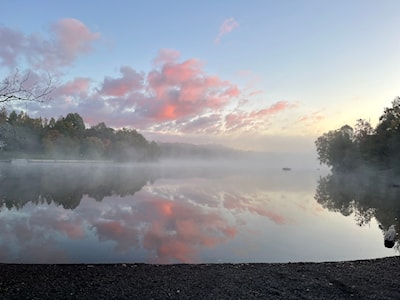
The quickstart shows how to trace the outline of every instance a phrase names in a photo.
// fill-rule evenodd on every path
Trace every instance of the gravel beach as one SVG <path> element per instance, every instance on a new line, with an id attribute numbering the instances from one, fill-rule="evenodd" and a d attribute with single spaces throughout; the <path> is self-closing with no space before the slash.
<path id="1" fill-rule="evenodd" d="M 0 264 L 0 299 L 7 299 L 400 299 L 400 260 L 398 256 L 379 259 L 339 262 L 311 263 L 279 263 L 267 264 L 263 263 L 239 264 L 187 264 L 165 265 L 139 264 L 52 265 Z"/>

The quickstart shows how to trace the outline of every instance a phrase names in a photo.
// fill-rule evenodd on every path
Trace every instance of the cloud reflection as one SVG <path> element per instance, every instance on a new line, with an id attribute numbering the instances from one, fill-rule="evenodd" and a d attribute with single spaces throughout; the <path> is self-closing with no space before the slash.
<path id="1" fill-rule="evenodd" d="M 78 186 L 81 190 L 79 200 L 73 199 L 74 203 L 73 209 L 65 209 L 68 204 L 64 201 L 61 206 L 57 201 L 47 203 L 40 201 L 26 202 L 25 196 L 24 204 L 5 209 L 4 205 L 0 213 L 0 248 L 1 262 L 57 262 L 61 263 L 86 262 L 84 258 L 78 257 L 72 245 L 81 245 L 82 249 L 98 248 L 102 255 L 98 262 L 140 262 L 139 253 L 145 253 L 143 262 L 160 263 L 201 263 L 203 250 L 216 248 L 233 240 L 246 231 L 249 215 L 264 218 L 270 223 L 279 226 L 293 221 L 288 212 L 275 205 L 269 192 L 261 187 L 262 181 L 251 180 L 245 184 L 246 188 L 238 188 L 238 182 L 246 183 L 241 176 L 226 177 L 222 175 L 211 180 L 206 178 L 192 177 L 187 173 L 184 178 L 158 179 L 152 184 L 142 184 L 140 189 L 127 189 L 125 194 L 111 192 L 119 190 L 105 183 L 110 177 L 104 169 L 102 173 L 94 172 L 91 181 L 84 181 L 91 189 L 83 190 L 79 174 L 75 172 L 75 179 L 66 185 L 74 192 Z M 148 182 L 138 178 L 137 172 L 126 173 L 121 171 L 125 177 L 124 182 L 129 186 L 129 181 L 134 186 L 139 182 Z M 96 194 L 96 185 L 105 193 L 100 202 L 91 196 Z M 111 191 L 104 190 L 104 186 L 110 186 Z M 57 172 L 52 171 L 51 176 L 56 177 Z M 88 179 L 86 172 L 81 172 Z M 54 177 L 52 182 L 59 182 Z M 63 190 L 63 197 L 68 197 Z M 51 192 L 55 193 L 53 184 Z"/>
<path id="2" fill-rule="evenodd" d="M 208 209 L 201 204 L 183 199 L 171 200 L 155 195 L 153 191 L 146 190 L 140 192 L 134 202 L 128 202 L 115 209 L 108 209 L 102 213 L 101 220 L 92 223 L 101 242 L 107 240 L 115 242 L 117 251 L 128 251 L 132 248 L 141 247 L 147 250 L 150 261 L 154 263 L 196 262 L 198 250 L 204 247 L 213 247 L 234 237 L 237 231 L 234 224 L 227 219 L 216 209 Z"/>

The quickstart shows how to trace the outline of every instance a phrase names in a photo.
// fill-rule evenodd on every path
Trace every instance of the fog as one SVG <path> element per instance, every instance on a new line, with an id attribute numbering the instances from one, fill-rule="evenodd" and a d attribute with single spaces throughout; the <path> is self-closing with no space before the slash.
<path id="1" fill-rule="evenodd" d="M 389 226 L 396 210 L 397 188 L 384 189 L 384 181 L 380 176 L 367 178 L 334 175 L 330 170 L 319 165 L 313 155 L 279 154 L 257 154 L 246 157 L 202 159 L 165 159 L 149 163 L 119 163 L 95 161 L 80 162 L 24 160 L 0 164 L 0 258 L 2 262 L 81 263 L 139 262 L 160 263 L 261 262 L 316 261 L 371 258 L 385 256 L 395 253 L 383 247 L 382 232 L 377 225 Z M 318 245 L 309 242 L 310 234 L 321 237 Z M 370 183 L 377 178 L 383 181 L 376 190 Z M 350 245 L 349 240 L 358 240 L 357 245 Z"/>
<path id="2" fill-rule="evenodd" d="M 204 158 L 196 156 L 182 156 L 181 158 L 175 157 L 162 157 L 158 163 L 159 165 L 197 167 L 217 165 L 223 168 L 231 168 L 229 167 L 241 168 L 249 170 L 272 169 L 281 169 L 286 167 L 293 169 L 323 169 L 328 170 L 327 166 L 321 166 L 315 153 L 299 153 L 259 152 L 249 152 L 247 153 L 242 153 L 239 155 L 223 155 L 206 157 Z"/>

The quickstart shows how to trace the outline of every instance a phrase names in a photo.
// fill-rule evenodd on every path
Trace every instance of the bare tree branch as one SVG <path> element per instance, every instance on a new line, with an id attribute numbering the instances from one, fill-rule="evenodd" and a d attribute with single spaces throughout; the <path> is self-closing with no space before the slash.
<path id="1" fill-rule="evenodd" d="M 7 103 L 19 101 L 24 101 L 45 102 L 51 99 L 51 94 L 54 89 L 52 76 L 48 75 L 47 81 L 43 83 L 38 81 L 32 82 L 29 72 L 22 76 L 18 70 L 14 74 L 4 79 L 0 84 L 0 103 Z"/>

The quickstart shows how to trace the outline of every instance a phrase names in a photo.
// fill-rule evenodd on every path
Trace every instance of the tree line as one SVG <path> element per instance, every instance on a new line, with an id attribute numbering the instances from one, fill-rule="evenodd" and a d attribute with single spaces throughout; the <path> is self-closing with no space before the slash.
<path id="1" fill-rule="evenodd" d="M 384 109 L 383 113 L 380 117 L 377 125 L 374 129 L 369 122 L 363 119 L 357 120 L 354 128 L 348 125 L 344 125 L 339 129 L 330 131 L 319 137 L 315 142 L 319 161 L 323 164 L 330 166 L 335 171 L 352 171 L 367 165 L 381 169 L 389 169 L 398 175 L 400 172 L 400 97 L 396 97 L 392 102 L 392 106 Z"/>
<path id="2" fill-rule="evenodd" d="M 154 141 L 150 142 L 134 129 L 123 128 L 118 130 L 108 127 L 102 122 L 87 129 L 82 118 L 78 113 L 70 113 L 57 119 L 32 118 L 25 112 L 18 113 L 14 111 L 8 114 L 5 108 L 0 109 L 0 146 L 1 156 L 6 157 L 14 156 L 60 159 L 104 159 L 118 161 L 149 161 L 156 160 L 160 154 L 159 146 Z"/>
<path id="3" fill-rule="evenodd" d="M 383 231 L 395 224 L 396 229 L 400 228 L 400 204 L 398 200 L 400 195 L 400 96 L 392 100 L 391 107 L 385 108 L 376 127 L 372 127 L 370 123 L 363 119 L 358 119 L 354 127 L 345 125 L 338 129 L 325 133 L 315 141 L 318 157 L 321 163 L 331 167 L 332 172 L 319 180 L 315 196 L 316 201 L 331 211 L 339 212 L 345 216 L 353 214 L 358 225 L 362 226 L 368 224 L 374 217 Z M 399 250 L 399 243 L 395 247 Z M 400 240 L 398 235 L 395 240 Z"/>

